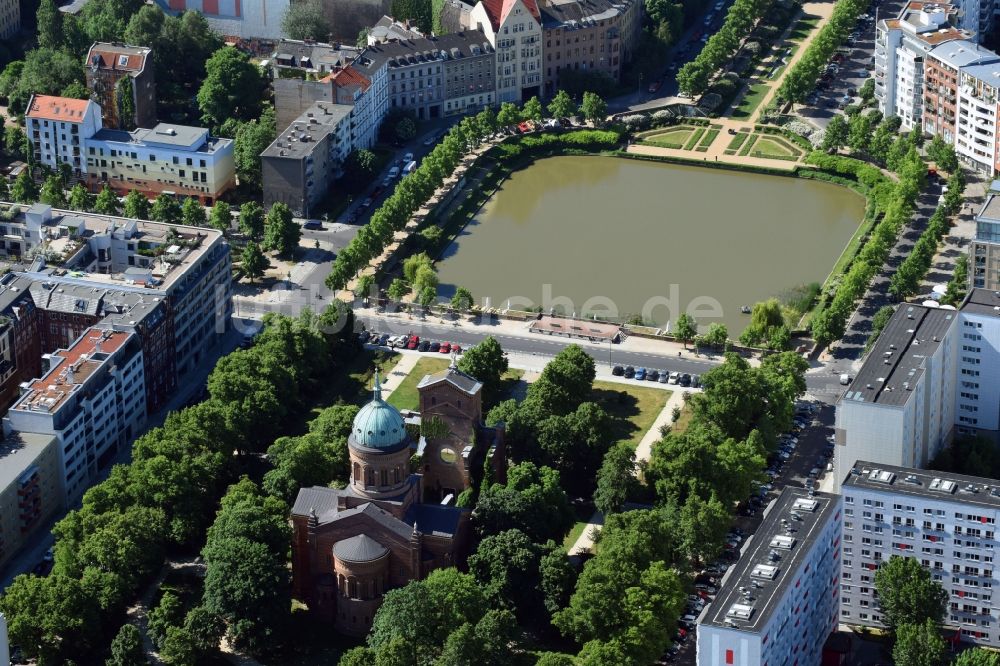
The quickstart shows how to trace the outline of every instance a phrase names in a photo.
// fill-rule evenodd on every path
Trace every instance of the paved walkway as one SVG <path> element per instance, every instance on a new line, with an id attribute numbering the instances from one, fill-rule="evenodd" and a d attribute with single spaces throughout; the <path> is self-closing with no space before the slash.
<path id="1" fill-rule="evenodd" d="M 401 354 L 399 360 L 388 375 L 382 377 L 382 396 L 385 401 L 399 386 L 414 368 L 421 357 L 427 355 L 417 352 Z"/>

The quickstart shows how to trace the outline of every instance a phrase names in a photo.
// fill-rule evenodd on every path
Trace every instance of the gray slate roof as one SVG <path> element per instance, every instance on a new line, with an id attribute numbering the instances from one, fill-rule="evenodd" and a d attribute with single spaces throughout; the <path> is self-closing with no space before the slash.
<path id="1" fill-rule="evenodd" d="M 369 562 L 374 561 L 384 556 L 390 551 L 377 541 L 363 533 L 338 542 L 333 546 L 333 553 L 338 559 L 348 562 Z"/>
<path id="2" fill-rule="evenodd" d="M 421 380 L 418 385 L 418 389 L 433 385 L 442 382 L 447 382 L 458 388 L 468 394 L 473 395 L 481 390 L 483 384 L 474 378 L 455 368 L 450 367 L 442 372 L 426 375 Z"/>

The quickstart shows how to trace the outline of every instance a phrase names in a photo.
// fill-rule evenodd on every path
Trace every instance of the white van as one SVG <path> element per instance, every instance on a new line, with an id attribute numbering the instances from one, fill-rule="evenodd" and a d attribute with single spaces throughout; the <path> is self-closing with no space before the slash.
<path id="1" fill-rule="evenodd" d="M 844 373 L 840 375 L 840 384 L 842 385 L 846 385 L 850 384 L 851 380 L 851 378 L 849 374 Z"/>
<path id="2" fill-rule="evenodd" d="M 410 174 L 416 169 L 417 165 L 416 161 L 411 160 L 404 166 L 402 172 L 404 176 Z"/>

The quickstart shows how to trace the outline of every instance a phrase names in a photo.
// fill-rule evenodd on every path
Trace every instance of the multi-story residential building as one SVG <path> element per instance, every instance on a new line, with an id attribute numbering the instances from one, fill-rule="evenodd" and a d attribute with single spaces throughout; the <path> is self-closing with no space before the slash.
<path id="1" fill-rule="evenodd" d="M 496 54 L 485 34 L 478 30 L 469 30 L 443 36 L 372 45 L 363 54 L 375 61 L 387 62 L 389 108 L 411 112 L 419 119 L 437 118 L 445 115 L 472 111 L 494 105 L 496 80 L 494 74 Z"/>
<path id="2" fill-rule="evenodd" d="M 522 102 L 533 96 L 541 96 L 543 67 L 541 15 L 536 0 L 479 0 L 470 14 L 470 26 L 484 33 L 496 51 L 496 80 L 497 102 Z"/>
<path id="3" fill-rule="evenodd" d="M 101 108 L 103 126 L 112 129 L 131 130 L 137 127 L 152 128 L 156 123 L 156 91 L 152 52 L 151 48 L 99 42 L 93 45 L 88 52 L 85 69 L 87 86 L 91 93 L 91 97 Z"/>
<path id="4" fill-rule="evenodd" d="M 998 91 L 1000 87 L 1000 58 L 991 62 L 962 67 L 959 75 L 957 130 L 955 148 L 960 160 L 980 171 L 993 175 L 1000 166 L 1000 145 L 998 141 Z"/>
<path id="5" fill-rule="evenodd" d="M 286 203 L 296 216 L 309 216 L 328 192 L 333 180 L 341 175 L 344 162 L 352 149 L 351 132 L 352 106 L 316 101 L 308 110 L 288 127 L 261 155 L 264 204 L 267 208 L 276 202 Z"/>
<path id="6" fill-rule="evenodd" d="M 969 278 L 971 287 L 985 289 L 989 291 L 1000 291 L 1000 191 L 992 191 L 987 194 L 986 200 L 976 218 L 976 235 L 969 247 Z M 1000 183 L 995 182 L 990 190 L 1000 190 Z"/>
<path id="7" fill-rule="evenodd" d="M 0 39 L 11 39 L 20 32 L 21 26 L 20 4 L 19 0 L 0 0 Z"/>
<path id="8" fill-rule="evenodd" d="M 73 168 L 74 174 L 79 175 L 85 173 L 84 142 L 85 138 L 92 136 L 101 128 L 101 111 L 99 106 L 92 101 L 42 95 L 32 95 L 25 114 L 26 133 L 31 144 L 35 163 L 55 168 L 61 163 L 69 163 Z"/>
<path id="9" fill-rule="evenodd" d="M 86 157 L 86 181 L 94 190 L 106 186 L 119 193 L 137 190 L 150 197 L 155 197 L 164 192 L 182 196 L 195 197 L 209 206 L 224 193 L 235 186 L 234 140 L 225 138 L 210 137 L 206 128 L 161 123 L 150 129 L 138 129 L 128 132 L 120 130 L 100 129 L 92 136 L 85 139 Z"/>
<path id="10" fill-rule="evenodd" d="M 875 47 L 875 94 L 880 110 L 885 116 L 894 115 L 900 118 L 904 130 L 922 127 L 923 91 L 924 79 L 923 64 L 928 53 L 935 47 L 948 41 L 969 39 L 972 35 L 949 25 L 956 18 L 956 11 L 951 5 L 910 1 L 903 9 L 898 18 L 880 21 L 877 27 Z"/>
<path id="11" fill-rule="evenodd" d="M 641 3 L 630 0 L 546 0 L 539 3 L 544 41 L 544 92 L 547 97 L 554 95 L 560 87 L 559 80 L 560 72 L 599 72 L 607 75 L 616 81 L 620 79 L 622 65 L 629 60 L 638 40 L 641 27 Z"/>
<path id="12" fill-rule="evenodd" d="M 214 31 L 225 37 L 241 40 L 277 40 L 284 36 L 281 22 L 290 5 L 289 0 L 157 0 L 157 4 L 166 11 L 175 14 L 188 11 L 201 13 Z"/>
<path id="13" fill-rule="evenodd" d="M 954 0 L 952 3 L 958 11 L 956 27 L 984 36 L 992 33 L 995 13 L 995 0 Z"/>
<path id="14" fill-rule="evenodd" d="M 4 286 L 0 288 L 0 410 L 5 410 L 19 394 L 19 388 L 22 383 L 40 375 L 42 370 L 41 321 L 40 311 L 36 306 L 30 292 L 31 280 L 17 276 L 2 278 Z"/>
<path id="15" fill-rule="evenodd" d="M 869 459 L 879 463 L 918 467 L 924 467 L 952 437 L 955 420 L 955 389 L 958 373 L 958 361 L 956 351 L 958 312 L 952 309 L 933 308 L 905 303 L 900 305 L 872 348 L 857 376 L 837 403 L 835 468 L 837 482 L 843 480 L 856 459 Z"/>
<path id="16" fill-rule="evenodd" d="M 0 447 L 0 571 L 9 560 L 64 504 L 63 476 L 60 461 L 58 443 L 53 435 L 4 431 Z M 0 642 L 6 637 L 0 635 Z"/>
<path id="17" fill-rule="evenodd" d="M 740 558 L 727 572 L 716 599 L 702 614 L 697 623 L 697 665 L 702 666 L 755 666 L 771 664 L 820 664 L 824 643 L 838 623 L 842 509 L 839 496 L 786 487 L 768 508 L 762 524 L 744 546 Z"/>
<path id="18" fill-rule="evenodd" d="M 961 306 L 960 323 L 957 327 L 956 339 L 959 373 L 955 389 L 956 430 L 958 435 L 987 437 L 1000 444 L 1000 379 L 997 375 L 997 370 L 1000 366 L 1000 296 L 997 291 L 984 289 L 972 289 Z"/>
<path id="19" fill-rule="evenodd" d="M 153 198 L 163 192 L 197 198 L 209 205 L 226 191 L 235 186 L 234 142 L 230 139 L 210 137 L 207 129 L 163 123 L 149 129 L 137 129 L 131 132 L 102 128 L 101 107 L 93 101 L 36 95 L 31 98 L 26 116 L 27 131 L 36 162 L 55 168 L 60 163 L 67 163 L 93 189 L 107 186 L 119 193 L 137 190 Z"/>
<path id="20" fill-rule="evenodd" d="M 381 43 L 422 39 L 426 36 L 415 26 L 410 25 L 409 21 L 398 21 L 389 16 L 383 16 L 372 26 L 368 29 L 366 37 L 368 47 Z"/>
<path id="21" fill-rule="evenodd" d="M 28 271 L 8 273 L 0 279 L 0 313 L 14 319 L 15 361 L 19 368 L 28 366 L 31 354 L 44 354 L 71 345 L 88 327 L 97 326 L 136 333 L 141 340 L 147 377 L 145 382 L 150 413 L 161 407 L 183 377 L 200 363 L 227 330 L 231 312 L 231 265 L 228 244 L 220 231 L 51 209 L 48 205 L 38 204 L 14 218 L 18 225 L 39 226 L 45 256 L 59 265 L 50 267 L 38 259 Z"/>
<path id="22" fill-rule="evenodd" d="M 840 621 L 845 624 L 884 628 L 874 585 L 874 575 L 880 563 L 894 556 L 915 558 L 930 571 L 933 578 L 947 591 L 949 599 L 944 625 L 957 633 L 964 640 L 991 647 L 1000 647 L 1000 624 L 994 614 L 993 590 L 1000 588 L 1000 572 L 994 564 L 997 520 L 1000 516 L 1000 484 L 995 480 L 893 466 L 858 460 L 842 483 L 844 519 Z"/>
<path id="23" fill-rule="evenodd" d="M 29 383 L 21 397 L 8 412 L 9 426 L 16 431 L 54 436 L 57 443 L 58 460 L 68 503 L 74 503 L 94 481 L 99 470 L 107 466 L 113 457 L 142 431 L 147 417 L 142 348 L 141 342 L 134 333 L 91 328 L 66 349 L 51 354 L 48 373 Z"/>

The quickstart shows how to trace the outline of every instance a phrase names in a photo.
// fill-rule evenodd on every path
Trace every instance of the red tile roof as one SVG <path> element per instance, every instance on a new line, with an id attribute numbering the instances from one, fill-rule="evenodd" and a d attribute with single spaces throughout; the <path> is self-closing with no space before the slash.
<path id="1" fill-rule="evenodd" d="M 370 80 L 359 72 L 350 67 L 345 67 L 333 72 L 322 79 L 321 82 L 332 82 L 339 87 L 346 87 L 352 85 L 356 85 L 361 87 L 362 91 L 367 91 L 371 84 Z"/>
<path id="2" fill-rule="evenodd" d="M 35 119 L 81 122 L 84 118 L 89 101 L 70 98 L 42 95 L 33 95 L 26 116 Z"/>
<path id="3" fill-rule="evenodd" d="M 495 30 L 499 28 L 513 8 L 517 0 L 482 0 L 485 9 Z M 521 0 L 529 12 L 536 20 L 540 22 L 540 13 L 537 5 L 536 0 Z"/>
<path id="4" fill-rule="evenodd" d="M 109 70 L 128 71 L 142 71 L 144 67 L 146 56 L 139 54 L 118 52 L 113 50 L 92 48 L 88 55 L 87 62 L 88 66 L 96 66 L 101 69 Z"/>

